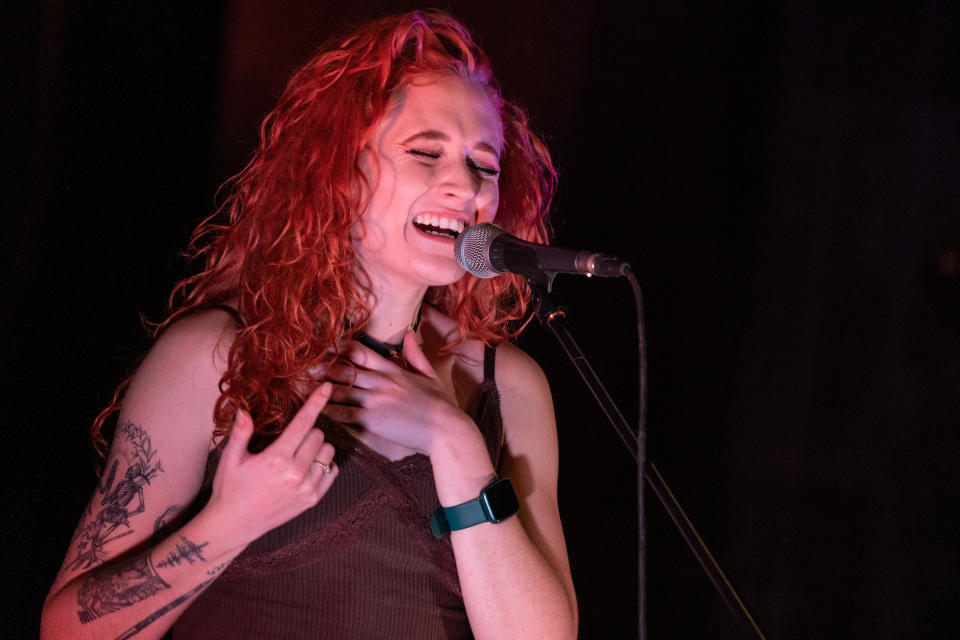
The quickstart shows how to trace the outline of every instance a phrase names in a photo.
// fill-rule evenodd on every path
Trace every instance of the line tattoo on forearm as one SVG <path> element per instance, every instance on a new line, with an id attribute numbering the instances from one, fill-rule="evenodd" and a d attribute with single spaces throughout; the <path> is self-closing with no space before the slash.
<path id="1" fill-rule="evenodd" d="M 118 449 L 118 454 L 111 467 L 105 481 L 98 483 L 97 490 L 103 497 L 100 503 L 101 508 L 96 517 L 92 517 L 93 499 L 88 509 L 88 519 L 78 527 L 75 537 L 77 555 L 71 565 L 71 569 L 87 569 L 106 559 L 110 555 L 104 548 L 109 542 L 130 534 L 134 531 L 129 521 L 131 517 L 141 513 L 145 510 L 143 487 L 163 470 L 159 459 L 155 460 L 157 452 L 153 447 L 149 434 L 140 426 L 131 422 L 118 424 L 116 437 L 124 439 Z M 114 484 L 121 458 L 129 462 L 122 478 Z"/>
<path id="2" fill-rule="evenodd" d="M 83 581 L 78 592 L 78 617 L 85 624 L 105 615 L 147 599 L 162 590 L 170 588 L 169 584 L 160 577 L 155 568 L 149 552 L 92 574 Z M 191 564 L 207 561 L 202 551 L 209 543 L 209 540 L 198 544 L 181 535 L 180 540 L 176 545 L 176 550 L 169 553 L 156 567 L 171 568 L 185 562 Z M 206 572 L 213 577 L 222 569 L 222 565 Z M 210 582 L 206 581 L 200 588 Z"/>
<path id="3" fill-rule="evenodd" d="M 146 599 L 159 591 L 171 587 L 157 573 L 147 553 L 90 575 L 81 584 L 78 593 L 78 615 L 81 622 L 85 624 L 103 616 Z"/>
<path id="4" fill-rule="evenodd" d="M 207 571 L 208 578 L 186 593 L 175 599 L 151 614 L 126 631 L 116 638 L 116 640 L 128 640 L 168 612 L 184 603 L 194 595 L 201 591 L 213 581 L 224 567 L 223 563 Z"/>
<path id="5" fill-rule="evenodd" d="M 197 561 L 207 562 L 202 553 L 202 549 L 210 543 L 204 542 L 198 545 L 181 535 L 179 535 L 180 542 L 176 542 L 176 551 L 170 553 L 161 561 L 156 566 L 164 568 L 179 566 L 183 561 L 192 565 Z"/>

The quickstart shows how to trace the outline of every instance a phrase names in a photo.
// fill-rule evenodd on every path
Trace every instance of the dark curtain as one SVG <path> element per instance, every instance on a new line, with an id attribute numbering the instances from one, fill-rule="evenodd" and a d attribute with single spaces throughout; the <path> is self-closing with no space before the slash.
<path id="1" fill-rule="evenodd" d="M 769 637 L 952 638 L 959 568 L 953 511 L 960 495 L 956 466 L 960 336 L 960 170 L 960 5 L 944 1 L 885 6 L 877 3 L 514 3 L 446 3 L 475 30 L 509 94 L 527 106 L 556 156 L 562 185 L 553 210 L 558 244 L 617 254 L 631 262 L 645 291 L 650 365 L 648 450 Z M 140 319 L 160 320 L 170 288 L 188 269 L 180 257 L 193 226 L 214 209 L 216 187 L 242 166 L 256 140 L 258 125 L 292 71 L 324 39 L 368 18 L 414 6 L 403 2 L 174 3 L 75 3 L 53 0 L 10 11 L 3 27 L 5 232 L 1 240 L 5 452 L 4 581 L 11 637 L 34 637 L 41 603 L 95 480 L 87 426 L 148 346 Z M 581 609 L 583 639 L 636 637 L 636 468 L 549 335 L 532 326 L 520 342 L 542 365 L 554 390 L 561 444 L 561 506 Z M 738 629 L 654 497 L 648 496 L 650 637 L 746 638 Z M 565 277 L 556 286 L 581 345 L 629 418 L 635 419 L 636 381 L 632 302 L 626 283 Z"/>

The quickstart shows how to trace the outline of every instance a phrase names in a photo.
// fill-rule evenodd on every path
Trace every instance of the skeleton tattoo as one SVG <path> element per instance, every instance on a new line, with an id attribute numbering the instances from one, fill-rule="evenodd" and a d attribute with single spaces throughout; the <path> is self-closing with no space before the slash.
<path id="1" fill-rule="evenodd" d="M 87 569 L 109 557 L 104 547 L 110 542 L 134 532 L 129 519 L 145 510 L 143 488 L 163 469 L 159 460 L 154 460 L 157 452 L 153 449 L 150 437 L 140 426 L 128 421 L 117 426 L 117 436 L 124 439 L 118 450 L 119 454 L 112 464 L 105 481 L 97 485 L 97 493 L 104 496 L 100 503 L 101 508 L 95 517 L 91 516 L 95 497 L 87 508 L 88 518 L 78 529 L 75 536 L 77 555 L 70 569 Z M 120 458 L 125 458 L 128 465 L 121 480 L 116 482 Z"/>

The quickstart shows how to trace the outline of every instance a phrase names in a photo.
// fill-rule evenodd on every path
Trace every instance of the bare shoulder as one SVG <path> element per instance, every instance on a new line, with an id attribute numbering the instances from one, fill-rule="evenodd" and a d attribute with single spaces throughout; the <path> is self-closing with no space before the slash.
<path id="1" fill-rule="evenodd" d="M 185 365 L 199 369 L 209 367 L 220 370 L 225 368 L 227 354 L 232 343 L 236 327 L 234 320 L 224 309 L 208 309 L 193 313 L 178 320 L 167 328 L 159 337 L 149 353 L 148 358 L 162 358 L 173 355 Z"/>
<path id="2" fill-rule="evenodd" d="M 234 321 L 227 312 L 217 309 L 211 309 L 194 313 L 173 323 L 158 337 L 135 376 L 133 383 L 145 378 L 150 379 L 175 375 L 182 381 L 205 386 L 209 384 L 212 377 L 219 379 L 226 367 L 228 353 L 233 340 L 235 329 Z"/>
<path id="3" fill-rule="evenodd" d="M 196 498 L 203 480 L 213 432 L 213 408 L 219 395 L 219 380 L 225 367 L 234 327 L 232 318 L 224 310 L 210 310 L 192 314 L 174 323 L 159 337 L 132 378 L 124 396 L 104 470 L 72 540 L 61 570 L 51 590 L 51 595 L 70 579 L 145 542 L 166 526 Z"/>
<path id="4" fill-rule="evenodd" d="M 220 394 L 219 381 L 227 367 L 227 357 L 235 332 L 234 320 L 225 310 L 210 309 L 194 313 L 175 322 L 160 335 L 133 377 L 124 398 L 120 419 L 145 425 L 152 430 L 169 432 L 182 443 L 188 431 L 196 430 L 198 435 L 189 438 L 192 442 L 198 436 L 209 439 L 213 426 L 213 407 Z"/>
<path id="5" fill-rule="evenodd" d="M 514 344 L 505 342 L 497 346 L 495 375 L 501 401 L 501 411 L 507 444 L 516 452 L 520 449 L 550 447 L 556 447 L 556 429 L 552 397 L 546 376 L 535 360 Z"/>
<path id="6" fill-rule="evenodd" d="M 527 392 L 540 391 L 549 394 L 549 389 L 546 377 L 538 363 L 524 351 L 512 343 L 505 341 L 497 346 L 496 371 L 498 382 L 508 390 L 513 389 Z"/>
<path id="7" fill-rule="evenodd" d="M 540 367 L 535 360 L 514 344 L 505 341 L 496 346 L 495 377 L 500 397 L 501 410 L 508 439 L 512 438 L 512 432 L 522 427 L 527 419 L 535 417 L 549 429 L 553 428 L 552 400 L 547 379 Z M 429 305 L 424 305 L 422 329 L 426 345 L 435 353 L 441 346 L 452 356 L 446 364 L 453 369 L 452 376 L 455 384 L 461 379 L 469 379 L 468 390 L 461 396 L 470 397 L 483 378 L 485 344 L 480 340 L 473 338 L 460 339 L 460 334 L 456 322 L 441 311 Z M 444 371 L 444 358 L 434 357 L 434 364 L 439 373 Z"/>
<path id="8" fill-rule="evenodd" d="M 117 420 L 117 428 L 106 469 L 115 464 L 143 467 L 145 463 L 140 459 L 150 453 L 150 459 L 160 460 L 158 476 L 148 483 L 151 497 L 144 508 L 148 514 L 169 504 L 188 504 L 199 489 L 212 443 L 214 425 L 213 410 L 220 393 L 219 382 L 226 367 L 226 361 L 235 328 L 232 317 L 224 310 L 206 310 L 190 314 L 170 325 L 158 338 L 134 375 L 124 396 Z"/>

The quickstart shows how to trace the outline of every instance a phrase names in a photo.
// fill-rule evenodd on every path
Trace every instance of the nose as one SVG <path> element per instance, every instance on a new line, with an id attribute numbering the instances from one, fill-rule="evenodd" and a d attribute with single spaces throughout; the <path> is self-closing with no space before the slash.
<path id="1" fill-rule="evenodd" d="M 459 159 L 446 163 L 441 173 L 439 185 L 443 195 L 450 198 L 461 200 L 468 200 L 476 197 L 479 192 L 482 180 L 475 170 L 468 166 L 465 161 Z"/>

